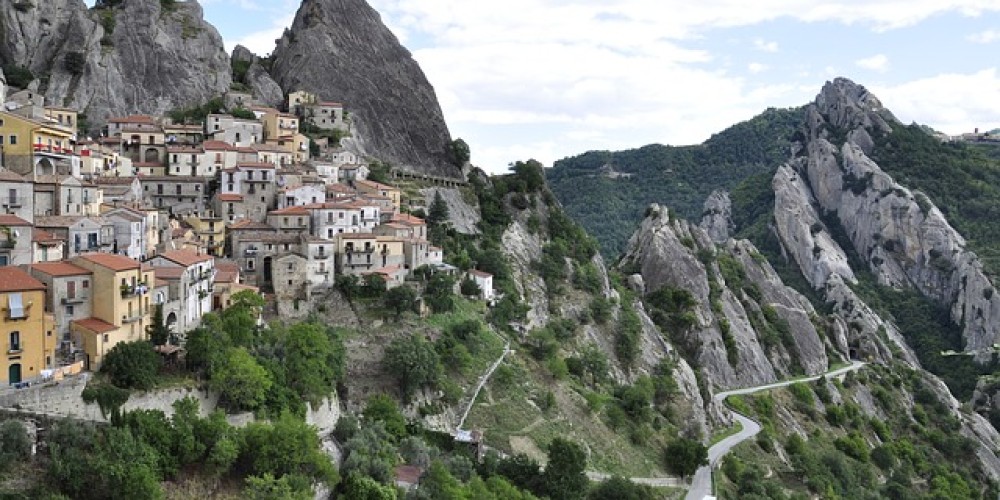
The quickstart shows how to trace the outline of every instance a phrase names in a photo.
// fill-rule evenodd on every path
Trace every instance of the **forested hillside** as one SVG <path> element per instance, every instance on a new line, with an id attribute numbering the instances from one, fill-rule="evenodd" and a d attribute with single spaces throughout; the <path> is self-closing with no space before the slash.
<path id="1" fill-rule="evenodd" d="M 750 120 L 733 126 L 713 136 L 703 144 L 690 146 L 667 146 L 655 144 L 620 152 L 594 151 L 558 161 L 546 173 L 549 185 L 569 215 L 600 241 L 602 254 L 609 259 L 615 259 L 624 248 L 628 238 L 635 230 L 647 205 L 654 202 L 667 205 L 684 218 L 700 219 L 703 201 L 713 190 L 732 188 L 749 176 L 771 170 L 788 159 L 791 137 L 802 120 L 802 108 L 780 109 L 771 108 Z"/>

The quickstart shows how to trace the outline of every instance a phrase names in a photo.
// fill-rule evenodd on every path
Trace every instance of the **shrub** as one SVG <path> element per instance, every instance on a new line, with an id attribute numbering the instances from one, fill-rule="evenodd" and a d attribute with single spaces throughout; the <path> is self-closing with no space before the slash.
<path id="1" fill-rule="evenodd" d="M 161 364 L 161 358 L 150 343 L 145 341 L 135 341 L 137 342 L 120 343 L 116 345 L 106 354 L 100 370 L 108 375 L 112 384 L 120 388 L 146 390 L 151 389 L 155 384 L 158 371 Z"/>

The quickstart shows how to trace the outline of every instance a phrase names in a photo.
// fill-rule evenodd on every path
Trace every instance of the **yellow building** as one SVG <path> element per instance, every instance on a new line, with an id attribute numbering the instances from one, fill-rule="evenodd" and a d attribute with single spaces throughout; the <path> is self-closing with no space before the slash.
<path id="1" fill-rule="evenodd" d="M 192 226 L 195 236 L 198 241 L 203 244 L 209 254 L 219 257 L 224 257 L 224 247 L 226 234 L 225 227 L 225 223 L 221 217 L 190 215 L 183 220 Z"/>
<path id="2" fill-rule="evenodd" d="M 48 118 L 57 122 L 61 125 L 71 130 L 77 130 L 78 126 L 78 112 L 72 109 L 52 106 L 46 106 L 44 109 L 44 115 Z"/>
<path id="3" fill-rule="evenodd" d="M 74 174 L 73 168 L 79 169 L 79 157 L 74 154 L 73 145 L 74 131 L 55 122 L 47 123 L 11 113 L 0 111 L 0 150 L 4 167 L 23 175 L 33 175 L 37 166 L 40 174 L 51 175 L 58 174 L 65 175 Z"/>
<path id="4" fill-rule="evenodd" d="M 390 199 L 397 214 L 400 210 L 401 202 L 401 191 L 394 187 L 374 181 L 366 180 L 355 180 L 355 187 L 363 194 L 378 197 L 382 197 Z"/>
<path id="5" fill-rule="evenodd" d="M 151 320 L 150 290 L 154 283 L 154 273 L 152 268 L 145 268 L 136 260 L 120 255 L 101 253 L 87 253 L 73 259 L 73 264 L 93 272 L 92 317 L 71 322 L 70 332 L 75 342 L 82 347 L 87 357 L 87 369 L 95 371 L 99 369 L 105 354 L 119 343 L 146 339 L 146 328 Z"/>
<path id="6" fill-rule="evenodd" d="M 299 119 L 295 114 L 283 113 L 269 108 L 264 114 L 261 119 L 263 126 L 263 133 L 265 141 L 276 140 L 280 138 L 290 138 L 298 132 L 299 123 Z"/>
<path id="7" fill-rule="evenodd" d="M 49 369 L 53 366 L 56 338 L 52 333 L 54 322 L 52 315 L 45 312 L 45 285 L 18 267 L 0 267 L 0 333 L 4 351 L 0 359 L 0 384 L 7 385 L 37 379 L 43 375 L 43 370 Z"/>

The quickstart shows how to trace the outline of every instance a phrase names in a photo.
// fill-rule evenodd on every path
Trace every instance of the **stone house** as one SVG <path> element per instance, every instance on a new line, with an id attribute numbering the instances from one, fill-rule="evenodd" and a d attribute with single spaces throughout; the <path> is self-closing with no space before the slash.
<path id="1" fill-rule="evenodd" d="M 326 202 L 326 192 L 325 188 L 314 185 L 299 185 L 281 188 L 278 190 L 277 203 L 278 208 L 281 209 L 289 207 L 313 204 L 321 204 Z"/>
<path id="2" fill-rule="evenodd" d="M 29 222 L 33 220 L 34 213 L 34 188 L 31 180 L 9 170 L 0 170 L 0 207 L 3 213 L 16 216 Z"/>
<path id="3" fill-rule="evenodd" d="M 115 251 L 115 243 L 114 239 L 115 231 L 114 225 L 108 220 L 98 216 L 85 217 L 79 216 L 40 216 L 35 218 L 35 227 L 47 231 L 66 242 L 64 258 L 70 258 L 86 252 L 101 252 L 110 253 Z"/>
<path id="4" fill-rule="evenodd" d="M 103 217 L 112 223 L 115 231 L 114 240 L 117 253 L 122 254 L 134 259 L 141 260 L 145 258 L 150 247 L 146 240 L 149 233 L 146 227 L 147 220 L 144 212 L 125 207 L 119 207 L 105 212 Z"/>
<path id="5" fill-rule="evenodd" d="M 33 263 L 50 262 L 62 260 L 65 253 L 66 241 L 46 231 L 39 229 L 32 229 L 32 241 Z"/>
<path id="6" fill-rule="evenodd" d="M 266 219 L 268 225 L 277 229 L 279 233 L 289 233 L 305 235 L 309 235 L 311 227 L 311 215 L 308 206 L 292 206 L 287 208 L 276 210 L 269 212 Z"/>
<path id="7" fill-rule="evenodd" d="M 173 334 L 177 334 L 183 338 L 183 334 L 199 326 L 203 315 L 212 310 L 212 297 L 215 273 L 213 256 L 186 250 L 175 250 L 162 253 L 146 262 L 155 269 L 157 277 L 169 282 L 169 295 L 164 305 L 164 319 Z"/>
<path id="8" fill-rule="evenodd" d="M 308 206 L 312 216 L 312 235 L 323 238 L 332 239 L 338 234 L 361 233 L 371 233 L 380 222 L 380 210 L 378 206 L 362 201 L 352 201 L 350 202 L 326 203 L 315 206 Z"/>
<path id="9" fill-rule="evenodd" d="M 70 129 L 44 117 L 37 119 L 0 110 L 0 163 L 7 169 L 23 175 L 41 174 L 46 175 L 67 175 L 79 173 L 80 160 L 73 148 L 73 140 L 75 136 L 75 129 Z"/>
<path id="10" fill-rule="evenodd" d="M 211 114 L 206 117 L 205 129 L 206 137 L 214 141 L 220 141 L 238 147 L 245 147 L 264 141 L 263 124 L 256 120 L 242 119 L 226 114 Z"/>
<path id="11" fill-rule="evenodd" d="M 381 197 L 390 199 L 396 212 L 399 212 L 401 205 L 401 191 L 395 187 L 377 182 L 364 179 L 355 179 L 354 186 L 364 195 Z"/>
<path id="12" fill-rule="evenodd" d="M 235 168 L 222 171 L 220 175 L 220 195 L 240 195 L 244 198 L 240 201 L 227 201 L 235 198 L 227 197 L 226 203 L 233 203 L 233 218 L 247 218 L 258 221 L 264 221 L 268 211 L 275 208 L 276 182 L 275 169 L 274 164 L 257 162 L 255 163 L 240 163 Z M 229 206 L 219 212 L 225 216 L 230 214 Z"/>
<path id="13" fill-rule="evenodd" d="M 345 164 L 340 166 L 339 171 L 339 180 L 343 183 L 352 183 L 361 180 L 366 180 L 371 171 L 366 165 L 360 164 Z"/>
<path id="14" fill-rule="evenodd" d="M 99 207 L 103 201 L 101 190 L 98 185 L 83 181 L 79 178 L 67 175 L 36 175 L 34 186 L 34 210 L 36 215 L 64 215 L 68 216 L 89 215 L 99 215 L 100 211 Z"/>
<path id="15" fill-rule="evenodd" d="M 337 235 L 335 240 L 337 247 L 337 272 L 347 275 L 359 275 L 386 267 L 397 266 L 404 269 L 405 261 L 403 242 L 399 239 L 367 233 L 343 233 Z"/>
<path id="16" fill-rule="evenodd" d="M 215 168 L 214 163 L 209 161 L 206 151 L 200 146 L 167 146 L 166 150 L 167 154 L 167 165 L 166 172 L 168 176 L 207 177 L 211 178 L 215 176 Z"/>
<path id="17" fill-rule="evenodd" d="M 206 196 L 209 180 L 202 177 L 155 176 L 140 176 L 139 180 L 142 187 L 143 199 L 147 205 L 162 209 L 175 216 L 202 213 L 206 210 Z"/>
<path id="18" fill-rule="evenodd" d="M 35 278 L 45 284 L 45 309 L 53 314 L 54 320 L 52 327 L 57 336 L 57 341 L 63 346 L 71 341 L 70 332 L 70 323 L 75 320 L 92 317 L 91 301 L 94 294 L 92 283 L 92 271 L 65 261 L 35 263 L 27 267 L 28 272 Z"/>
<path id="19" fill-rule="evenodd" d="M 0 214 L 0 266 L 32 264 L 34 255 L 32 239 L 33 225 L 29 222 L 14 215 Z"/>
<path id="20" fill-rule="evenodd" d="M 211 164 L 213 175 L 226 169 L 233 168 L 238 164 L 239 153 L 236 147 L 226 142 L 218 141 L 205 141 L 201 146 L 205 152 L 205 161 Z"/>
<path id="21" fill-rule="evenodd" d="M 480 296 L 483 300 L 492 301 L 495 297 L 495 292 L 493 286 L 493 274 L 473 269 L 467 272 L 467 277 L 473 280 L 480 289 Z"/>

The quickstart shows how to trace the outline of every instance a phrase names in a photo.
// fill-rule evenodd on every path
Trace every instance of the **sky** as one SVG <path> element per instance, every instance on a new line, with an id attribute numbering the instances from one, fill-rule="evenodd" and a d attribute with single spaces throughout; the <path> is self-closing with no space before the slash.
<path id="1" fill-rule="evenodd" d="M 473 163 L 491 172 L 504 171 L 510 162 L 532 158 L 546 163 L 592 150 L 620 150 L 656 143 L 679 145 L 700 143 L 730 125 L 751 118 L 767 108 L 797 106 L 812 101 L 825 82 L 841 75 L 867 87 L 904 123 L 917 122 L 951 134 L 1000 128 L 1000 0 L 509 0 L 502 2 L 459 0 L 368 0 L 420 65 L 434 87 L 452 136 L 469 142 Z M 201 0 L 207 20 L 217 27 L 230 49 L 239 42 L 262 56 L 270 52 L 284 28 L 291 24 L 299 0 Z"/>

